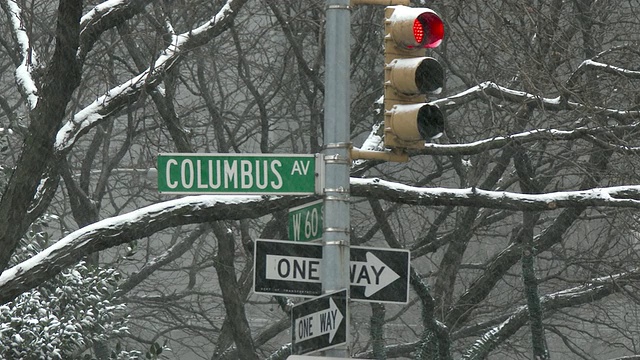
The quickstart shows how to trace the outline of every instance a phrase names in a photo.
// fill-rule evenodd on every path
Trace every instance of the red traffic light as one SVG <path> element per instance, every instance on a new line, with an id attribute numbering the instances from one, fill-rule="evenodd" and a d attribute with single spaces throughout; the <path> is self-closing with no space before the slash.
<path id="1" fill-rule="evenodd" d="M 394 6 L 392 14 L 388 20 L 389 33 L 396 44 L 406 49 L 433 48 L 437 47 L 442 41 L 444 37 L 444 24 L 439 15 L 432 10 L 427 8 L 414 8 L 403 6 Z"/>
<path id="2" fill-rule="evenodd" d="M 439 15 L 429 8 L 414 8 L 401 6 L 388 6 L 385 10 L 385 57 L 384 108 L 385 112 L 384 129 L 384 141 L 386 147 L 403 152 L 407 149 L 423 149 L 426 141 L 438 138 L 444 133 L 445 121 L 442 111 L 435 105 L 427 103 L 424 94 L 438 94 L 444 85 L 445 70 L 436 59 L 424 56 L 425 49 L 437 47 L 444 39 L 444 24 Z"/>
<path id="3" fill-rule="evenodd" d="M 413 33 L 417 43 L 424 48 L 435 48 L 441 43 L 444 37 L 444 25 L 440 17 L 434 12 L 423 12 L 414 20 Z"/>

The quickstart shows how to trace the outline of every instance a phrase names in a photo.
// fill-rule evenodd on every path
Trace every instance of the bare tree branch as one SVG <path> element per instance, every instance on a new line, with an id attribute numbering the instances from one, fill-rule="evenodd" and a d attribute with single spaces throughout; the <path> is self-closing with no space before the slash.
<path id="1" fill-rule="evenodd" d="M 92 103 L 74 115 L 73 119 L 60 129 L 56 140 L 55 147 L 58 152 L 66 152 L 80 136 L 99 123 L 120 110 L 127 104 L 138 98 L 147 87 L 153 88 L 158 85 L 163 78 L 165 73 L 171 69 L 188 51 L 204 44 L 227 29 L 246 0 L 228 0 L 219 12 L 203 25 L 184 33 L 173 36 L 170 44 L 149 68 L 127 81 L 111 89 Z"/>
<path id="2" fill-rule="evenodd" d="M 569 130 L 547 129 L 535 129 L 505 136 L 496 136 L 491 138 L 460 144 L 445 144 L 427 143 L 424 150 L 420 150 L 420 154 L 433 155 L 468 155 L 479 154 L 487 150 L 498 149 L 515 142 L 521 144 L 525 144 L 540 141 L 568 141 L 582 139 L 595 143 L 601 147 L 606 148 L 623 153 L 636 152 L 638 151 L 637 147 L 621 146 L 610 144 L 604 136 L 609 136 L 637 130 L 640 126 L 640 123 L 632 123 L 634 124 L 606 127 L 580 127 Z"/>
<path id="3" fill-rule="evenodd" d="M 33 71 L 40 65 L 37 54 L 31 43 L 22 14 L 22 10 L 18 4 L 13 0 L 2 0 L 0 5 L 5 12 L 11 24 L 11 30 L 18 46 L 19 52 L 20 62 L 15 71 L 16 83 L 20 92 L 27 101 L 29 109 L 33 109 L 37 106 L 39 88 L 33 76 Z"/>
<path id="4" fill-rule="evenodd" d="M 0 303 L 6 303 L 25 291 L 34 287 L 58 274 L 63 269 L 75 263 L 88 254 L 149 236 L 159 231 L 173 226 L 221 220 L 231 220 L 260 217 L 275 211 L 304 203 L 304 199 L 279 198 L 267 199 L 257 196 L 238 197 L 212 196 L 195 196 L 156 204 L 122 215 L 100 221 L 80 229 L 68 235 L 30 259 L 4 271 L 0 276 Z"/>
<path id="5" fill-rule="evenodd" d="M 444 109 L 454 109 L 475 99 L 490 97 L 510 103 L 517 104 L 528 103 L 532 104 L 537 108 L 549 111 L 574 110 L 587 110 L 595 112 L 599 114 L 621 120 L 630 120 L 637 119 L 640 115 L 640 111 L 635 110 L 631 111 L 595 106 L 589 106 L 581 103 L 568 101 L 563 100 L 560 96 L 552 98 L 548 98 L 523 91 L 515 90 L 496 84 L 495 82 L 487 81 L 459 93 L 430 102 Z"/>
<path id="6" fill-rule="evenodd" d="M 539 299 L 544 312 L 552 312 L 563 308 L 574 307 L 600 300 L 614 293 L 620 292 L 622 288 L 625 284 L 640 280 L 640 269 L 637 268 L 630 271 L 601 278 L 592 279 L 585 285 L 579 286 L 543 296 Z M 463 355 L 462 360 L 485 359 L 490 352 L 496 348 L 512 335 L 527 322 L 529 311 L 527 306 L 522 306 L 512 314 L 509 318 L 486 333 Z"/>
<path id="7" fill-rule="evenodd" d="M 598 188 L 579 191 L 567 191 L 542 194 L 521 194 L 517 193 L 483 190 L 476 188 L 459 189 L 433 188 L 423 188 L 399 184 L 376 178 L 370 179 L 351 178 L 351 189 L 353 196 L 372 197 L 405 204 L 428 206 L 473 206 L 499 209 L 522 210 L 554 210 L 562 208 L 568 208 L 588 206 L 597 206 L 635 208 L 640 208 L 640 186 L 636 185 Z"/>

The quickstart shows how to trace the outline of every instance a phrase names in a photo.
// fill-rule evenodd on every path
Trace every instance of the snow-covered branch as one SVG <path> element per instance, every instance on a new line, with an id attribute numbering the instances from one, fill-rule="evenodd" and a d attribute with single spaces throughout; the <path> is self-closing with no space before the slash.
<path id="1" fill-rule="evenodd" d="M 622 186 L 590 189 L 588 190 L 555 192 L 543 194 L 525 194 L 510 192 L 481 190 L 476 188 L 457 189 L 441 188 L 423 188 L 400 184 L 383 180 L 377 178 L 369 179 L 351 178 L 351 191 L 353 196 L 374 197 L 390 201 L 413 205 L 430 206 L 469 206 L 517 210 L 552 210 L 561 208 L 593 206 L 640 208 L 640 185 Z"/>
<path id="2" fill-rule="evenodd" d="M 105 119 L 110 115 L 118 111 L 142 94 L 145 88 L 157 86 L 167 71 L 176 64 L 180 57 L 190 50 L 204 44 L 214 37 L 226 30 L 228 26 L 236 16 L 237 12 L 247 0 L 228 0 L 219 12 L 203 25 L 184 33 L 173 36 L 171 42 L 149 68 L 127 81 L 113 88 L 74 115 L 73 119 L 63 126 L 58 133 L 55 144 L 56 151 L 65 152 L 74 144 L 78 137 Z"/>
<path id="3" fill-rule="evenodd" d="M 640 111 L 631 111 L 587 105 L 571 101 L 565 101 L 560 97 L 548 98 L 522 91 L 510 89 L 490 81 L 487 81 L 456 94 L 433 101 L 431 104 L 435 104 L 444 109 L 453 109 L 479 98 L 485 98 L 489 97 L 517 104 L 528 103 L 542 109 L 550 111 L 573 110 L 588 110 L 617 119 L 634 119 L 640 116 Z"/>
<path id="4" fill-rule="evenodd" d="M 489 96 L 515 103 L 532 102 L 538 103 L 540 107 L 551 110 L 563 110 L 564 106 L 561 102 L 560 97 L 552 98 L 546 98 L 522 91 L 510 89 L 499 85 L 491 81 L 487 81 L 459 93 L 430 102 L 444 108 L 454 108 L 478 98 Z"/>
<path id="5" fill-rule="evenodd" d="M 583 61 L 573 73 L 566 83 L 568 88 L 574 87 L 576 81 L 580 78 L 581 75 L 590 70 L 595 71 L 597 70 L 602 72 L 624 77 L 631 79 L 640 79 L 640 71 L 626 69 L 590 59 Z M 605 53 L 604 52 L 595 57 L 594 57 L 595 58 L 599 57 Z"/>
<path id="6" fill-rule="evenodd" d="M 593 279 L 586 284 L 543 296 L 539 299 L 545 312 L 549 313 L 562 308 L 573 307 L 597 301 L 614 293 L 619 292 L 623 285 L 630 282 L 640 280 L 640 267 L 630 271 L 609 276 Z M 528 310 L 527 306 L 521 306 L 510 316 L 504 321 L 487 332 L 476 341 L 462 358 L 462 360 L 485 359 L 490 352 L 500 345 L 503 341 L 511 336 L 528 321 Z"/>
<path id="7" fill-rule="evenodd" d="M 429 143 L 425 144 L 425 149 L 420 153 L 431 155 L 469 155 L 478 154 L 488 150 L 497 149 L 501 148 L 511 143 L 516 142 L 521 144 L 538 141 L 564 141 L 580 139 L 585 139 L 591 142 L 594 142 L 605 148 L 620 152 L 628 152 L 637 151 L 637 147 L 617 146 L 613 145 L 603 140 L 598 140 L 597 136 L 614 134 L 619 131 L 634 131 L 640 128 L 640 123 L 635 123 L 630 125 L 606 127 L 596 127 L 592 128 L 582 127 L 570 130 L 546 129 L 535 129 L 519 133 L 503 136 L 496 136 L 491 138 L 460 144 L 441 144 Z"/>
<path id="8" fill-rule="evenodd" d="M 288 207 L 303 204 L 309 198 L 294 198 L 290 197 L 266 198 L 259 196 L 190 196 L 145 207 L 128 213 L 91 224 L 68 235 L 28 260 L 6 270 L 0 274 L 0 304 L 10 301 L 21 293 L 38 285 L 54 276 L 62 270 L 92 253 L 149 236 L 164 229 L 181 225 L 208 222 L 220 220 L 233 220 L 249 218 L 257 218 Z"/>
<path id="9" fill-rule="evenodd" d="M 623 76 L 632 79 L 640 79 L 640 71 L 630 70 L 604 63 L 591 60 L 584 60 L 576 71 L 577 72 L 586 69 L 597 69 L 604 72 L 612 74 L 617 75 Z"/>
<path id="10" fill-rule="evenodd" d="M 17 42 L 17 47 L 19 50 L 20 62 L 15 71 L 15 75 L 16 83 L 20 92 L 26 99 L 30 110 L 36 107 L 38 99 L 38 87 L 33 77 L 33 71 L 38 65 L 38 60 L 37 55 L 30 42 L 30 38 L 25 25 L 22 15 L 22 11 L 18 4 L 12 0 L 2 0 L 1 4 L 3 9 L 7 14 L 11 24 L 10 28 Z"/>
<path id="11" fill-rule="evenodd" d="M 623 286 L 627 283 L 640 280 L 640 267 L 630 271 L 603 277 L 592 279 L 583 285 L 548 294 L 540 297 L 541 304 L 547 314 L 563 308 L 574 307 L 594 302 L 610 295 L 621 291 Z M 487 355 L 528 322 L 528 309 L 526 305 L 517 308 L 513 313 L 505 315 L 506 319 L 499 322 L 480 337 L 467 351 L 463 356 L 461 360 L 485 359 Z M 385 348 L 388 357 L 396 357 L 405 356 L 415 351 L 419 345 L 419 341 L 390 345 Z M 466 327 L 450 334 L 452 339 L 459 339 L 463 337 L 468 337 L 470 332 Z M 371 358 L 373 354 L 372 350 L 354 355 L 354 358 Z M 470 326 L 476 330 L 488 324 L 496 324 L 495 319 L 486 322 Z"/>
<path id="12" fill-rule="evenodd" d="M 108 0 L 97 5 L 81 17 L 80 44 L 77 55 L 78 60 L 82 63 L 88 53 L 93 47 L 96 41 L 103 32 L 117 25 L 116 24 L 126 20 L 143 11 L 145 6 L 151 2 L 151 0 L 133 0 L 129 1 L 121 0 Z"/>

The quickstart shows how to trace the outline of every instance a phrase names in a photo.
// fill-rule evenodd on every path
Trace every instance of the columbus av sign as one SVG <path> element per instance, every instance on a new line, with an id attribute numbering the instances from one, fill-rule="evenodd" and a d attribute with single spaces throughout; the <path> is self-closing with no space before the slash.
<path id="1" fill-rule="evenodd" d="M 319 154 L 208 154 L 175 153 L 171 154 L 160 154 L 157 159 L 158 179 L 158 192 L 168 194 L 217 194 L 300 195 L 321 193 L 324 162 Z"/>

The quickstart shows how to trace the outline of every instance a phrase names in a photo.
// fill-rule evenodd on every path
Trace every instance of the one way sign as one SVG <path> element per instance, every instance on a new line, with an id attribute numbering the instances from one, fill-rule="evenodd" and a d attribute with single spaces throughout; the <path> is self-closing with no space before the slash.
<path id="1" fill-rule="evenodd" d="M 322 286 L 321 275 L 322 253 L 322 244 L 296 243 L 272 240 L 256 240 L 254 262 L 254 292 L 264 294 L 287 295 L 313 297 L 321 294 Z M 395 303 L 408 303 L 410 254 L 408 250 L 361 247 L 350 247 L 350 296 L 352 300 L 363 301 Z"/>
<path id="2" fill-rule="evenodd" d="M 348 320 L 347 307 L 347 289 L 332 293 L 298 304 L 292 308 L 292 354 L 302 354 L 326 349 L 347 343 L 347 324 Z"/>

